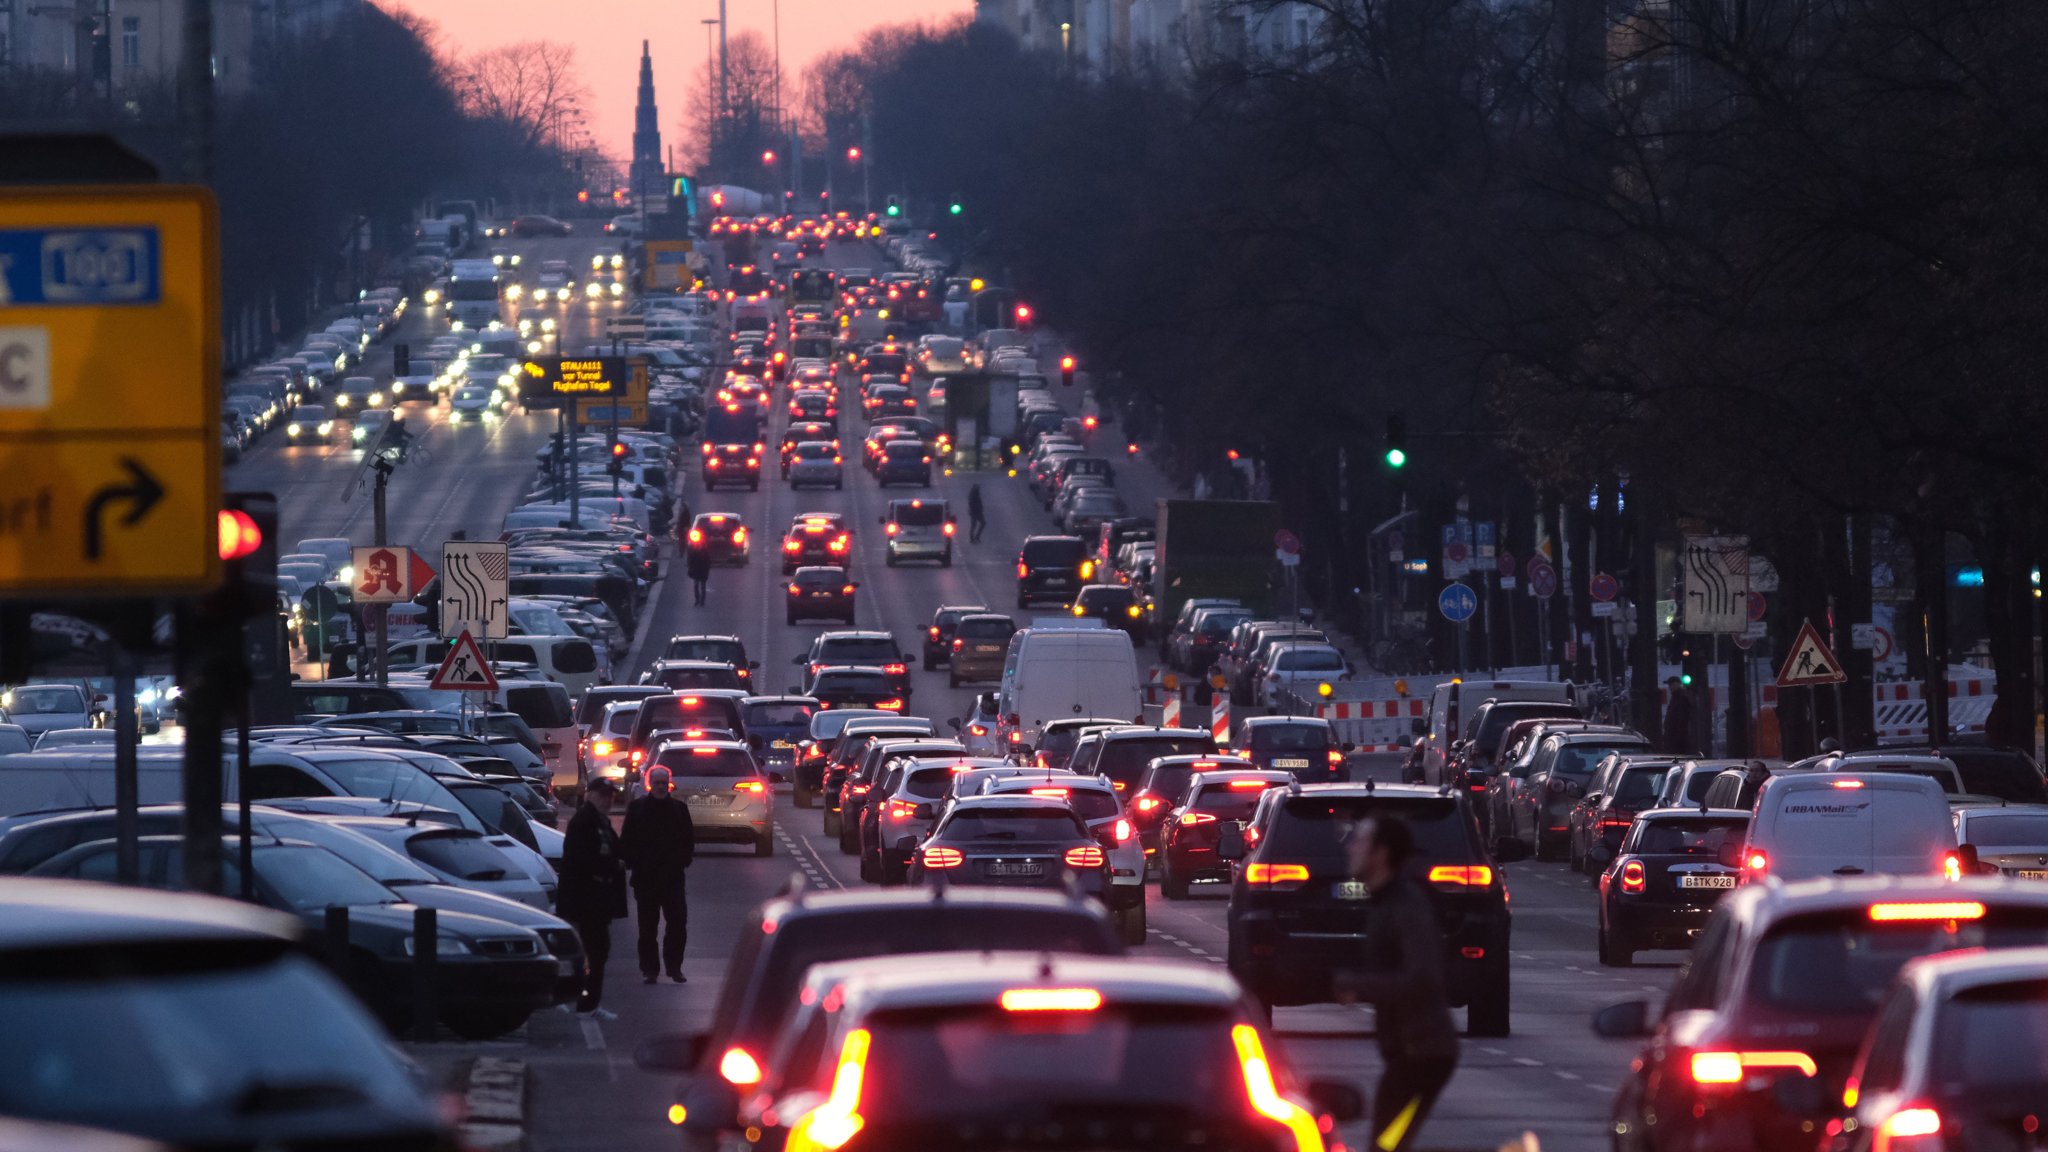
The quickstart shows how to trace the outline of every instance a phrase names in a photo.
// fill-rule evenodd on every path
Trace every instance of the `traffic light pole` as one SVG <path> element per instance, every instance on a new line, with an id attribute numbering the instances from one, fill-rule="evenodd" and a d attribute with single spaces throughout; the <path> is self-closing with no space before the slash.
<path id="1" fill-rule="evenodd" d="M 365 631 L 371 633 L 367 650 L 359 649 L 361 655 L 373 663 L 378 686 L 388 685 L 387 633 L 388 619 L 388 606 L 382 603 L 368 604 Z M 373 509 L 374 543 L 381 548 L 389 544 L 386 500 L 388 480 L 394 466 L 381 458 L 374 465 Z M 358 676 L 362 675 L 364 659 L 359 658 Z"/>

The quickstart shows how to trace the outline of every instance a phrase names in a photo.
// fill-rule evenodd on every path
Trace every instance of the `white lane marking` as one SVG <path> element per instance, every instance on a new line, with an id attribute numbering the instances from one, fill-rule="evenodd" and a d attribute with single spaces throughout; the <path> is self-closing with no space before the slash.
<path id="1" fill-rule="evenodd" d="M 606 1046 L 601 1026 L 597 1020 L 586 1018 L 578 1021 L 588 1049 L 594 1051 L 605 1050 Z"/>
<path id="2" fill-rule="evenodd" d="M 1582 1079 L 1578 1074 L 1562 1070 L 1553 1070 L 1553 1074 L 1559 1078 L 1570 1081 L 1576 1081 Z"/>
<path id="3" fill-rule="evenodd" d="M 1513 1062 L 1524 1067 L 1543 1067 L 1544 1063 L 1542 1061 L 1527 1057 L 1512 1057 Z"/>
<path id="4" fill-rule="evenodd" d="M 1507 1054 L 1506 1050 L 1495 1047 L 1487 1047 L 1481 1046 L 1480 1051 L 1489 1055 L 1505 1057 Z"/>

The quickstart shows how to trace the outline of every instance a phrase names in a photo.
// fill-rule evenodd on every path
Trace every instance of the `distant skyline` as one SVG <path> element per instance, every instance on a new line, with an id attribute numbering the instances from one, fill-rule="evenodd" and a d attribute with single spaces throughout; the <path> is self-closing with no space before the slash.
<path id="1" fill-rule="evenodd" d="M 574 47 L 578 75 L 590 91 L 590 125 L 601 151 L 621 160 L 629 158 L 637 73 L 642 40 L 651 41 L 661 133 L 666 147 L 680 147 L 689 86 L 695 83 L 705 56 L 706 28 L 700 21 L 718 16 L 717 0 L 585 0 L 580 4 L 551 0 L 374 0 L 387 9 L 411 12 L 433 22 L 445 50 L 459 55 L 526 40 L 547 39 Z M 973 12 L 973 0 L 779 0 L 785 104 L 797 99 L 806 66 L 829 50 L 854 46 L 868 29 L 884 25 L 944 19 Z M 776 0 L 726 0 L 733 33 L 751 29 L 772 40 Z"/>

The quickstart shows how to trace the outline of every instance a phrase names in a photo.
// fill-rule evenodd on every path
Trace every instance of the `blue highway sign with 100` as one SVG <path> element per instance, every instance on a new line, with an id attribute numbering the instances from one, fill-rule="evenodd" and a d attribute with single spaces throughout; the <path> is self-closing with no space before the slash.
<path id="1" fill-rule="evenodd" d="M 114 229 L 0 230 L 0 306 L 57 305 L 103 306 L 157 304 L 161 295 L 158 230 L 152 226 Z"/>

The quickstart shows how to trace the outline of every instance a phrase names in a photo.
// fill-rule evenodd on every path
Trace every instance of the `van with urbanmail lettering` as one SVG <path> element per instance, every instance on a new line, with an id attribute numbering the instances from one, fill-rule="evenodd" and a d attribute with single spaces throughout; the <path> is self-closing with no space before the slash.
<path id="1" fill-rule="evenodd" d="M 1900 773 L 1791 772 L 1773 776 L 1763 784 L 1746 838 L 1740 844 L 1731 840 L 1723 847 L 1724 864 L 1740 864 L 1740 882 L 1749 883 L 1772 877 L 1784 880 L 1839 879 L 1880 875 L 1958 878 L 1963 872 L 1948 801 L 1936 779 Z"/>

